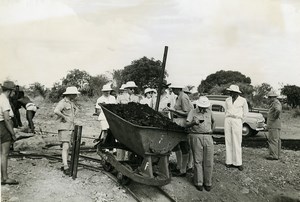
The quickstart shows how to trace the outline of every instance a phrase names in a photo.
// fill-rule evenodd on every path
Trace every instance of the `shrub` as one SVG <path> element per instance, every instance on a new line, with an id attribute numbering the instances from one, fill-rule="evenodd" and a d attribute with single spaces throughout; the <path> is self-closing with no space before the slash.
<path id="1" fill-rule="evenodd" d="M 297 118 L 299 116 L 300 118 L 300 109 L 298 108 L 294 110 L 293 114 L 293 118 Z"/>

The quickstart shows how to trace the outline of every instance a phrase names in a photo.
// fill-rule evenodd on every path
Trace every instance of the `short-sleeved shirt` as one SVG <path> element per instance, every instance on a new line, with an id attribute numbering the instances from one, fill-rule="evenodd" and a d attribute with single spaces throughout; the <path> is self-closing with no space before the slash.
<path id="1" fill-rule="evenodd" d="M 234 102 L 233 103 L 232 97 L 230 97 L 225 100 L 225 117 L 229 117 L 236 118 L 243 120 L 244 120 L 244 118 L 248 112 L 248 105 L 246 99 L 242 97 L 238 96 Z"/>
<path id="2" fill-rule="evenodd" d="M 169 94 L 165 93 L 166 94 L 161 95 L 159 105 L 158 111 L 160 112 L 164 110 L 163 109 L 167 108 L 170 103 L 170 107 L 171 106 L 171 102 L 172 102 L 171 98 Z M 151 101 L 151 102 L 150 106 L 154 109 L 155 109 L 157 98 L 157 96 L 155 96 Z"/>
<path id="3" fill-rule="evenodd" d="M 119 104 L 128 104 L 129 100 L 129 94 L 127 93 L 122 93 L 124 94 L 119 94 L 117 97 L 116 103 Z"/>
<path id="4" fill-rule="evenodd" d="M 71 121 L 64 122 L 64 120 L 63 118 L 59 116 L 58 119 L 59 123 L 58 126 L 58 130 L 73 130 L 75 125 L 75 116 L 78 109 L 77 108 L 73 102 L 68 100 L 65 98 L 63 98 L 57 105 L 54 111 L 60 111 L 64 116 L 69 117 L 69 120 Z"/>
<path id="5" fill-rule="evenodd" d="M 183 92 L 181 92 L 177 98 L 176 101 L 174 108 L 176 110 L 181 110 L 185 112 L 188 112 L 193 109 L 193 106 L 187 94 Z"/>
<path id="6" fill-rule="evenodd" d="M 95 107 L 99 109 L 101 109 L 100 105 L 98 104 L 116 104 L 116 100 L 114 96 L 110 95 L 107 97 L 103 95 L 99 97 L 96 102 L 96 106 Z"/>
<path id="7" fill-rule="evenodd" d="M 206 109 L 206 112 L 204 113 L 200 113 L 198 106 L 196 109 L 192 109 L 189 113 L 187 118 L 187 122 L 191 122 L 194 120 L 205 120 L 201 123 L 198 124 L 200 125 L 195 125 L 190 128 L 191 133 L 208 133 L 212 132 L 212 123 L 214 123 L 214 119 L 212 113 L 210 109 Z"/>
<path id="8" fill-rule="evenodd" d="M 9 99 L 5 96 L 6 95 L 2 93 L 1 95 L 0 93 L 0 121 L 3 121 L 4 119 L 4 113 L 5 111 L 9 111 L 9 116 L 12 117 L 14 116 L 11 106 L 9 102 Z"/>
<path id="9" fill-rule="evenodd" d="M 151 104 L 151 102 L 152 98 L 150 97 L 151 98 L 143 97 L 145 98 L 141 99 L 140 104 L 147 104 L 149 107 Z"/>
<path id="10" fill-rule="evenodd" d="M 136 95 L 132 94 L 129 96 L 129 102 L 133 102 L 138 103 L 140 102 L 140 98 Z"/>

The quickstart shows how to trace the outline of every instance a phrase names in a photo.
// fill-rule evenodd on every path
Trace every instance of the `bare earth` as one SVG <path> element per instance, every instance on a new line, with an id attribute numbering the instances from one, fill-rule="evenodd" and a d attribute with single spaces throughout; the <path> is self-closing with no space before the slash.
<path id="1" fill-rule="evenodd" d="M 215 145 L 215 163 L 213 179 L 213 188 L 211 192 L 200 192 L 196 190 L 192 184 L 192 174 L 185 178 L 172 178 L 172 182 L 162 188 L 168 192 L 178 201 L 272 201 L 278 201 L 286 196 L 290 196 L 300 201 L 300 151 L 282 150 L 282 158 L 278 161 L 268 161 L 264 158 L 267 153 L 267 148 L 243 148 L 243 163 L 246 169 L 242 172 L 235 169 L 229 169 L 224 166 L 225 154 L 225 145 Z M 40 202 L 40 201 L 53 202 L 65 201 L 69 202 L 83 201 L 87 202 L 104 201 L 134 201 L 134 199 L 120 186 L 101 172 L 96 172 L 80 168 L 78 174 L 78 178 L 75 180 L 64 175 L 60 170 L 61 163 L 53 160 L 44 159 L 14 158 L 10 158 L 9 163 L 9 173 L 10 177 L 18 180 L 20 184 L 16 186 L 1 186 L 1 201 Z M 37 128 L 40 132 L 32 138 L 25 139 L 31 141 L 42 140 L 45 142 L 27 146 L 25 150 L 34 150 L 38 153 L 60 153 L 60 148 L 57 144 L 57 138 L 55 124 L 55 118 L 53 111 L 55 104 L 45 103 L 36 101 L 40 108 L 34 120 Z M 78 124 L 83 126 L 83 137 L 89 137 L 82 139 L 86 146 L 93 145 L 91 138 L 96 138 L 99 134 L 99 126 L 95 116 L 92 116 L 94 109 L 94 101 L 81 102 L 81 111 L 78 116 Z M 300 130 L 299 126 L 300 118 L 292 118 L 291 113 L 285 112 L 284 119 L 283 133 L 299 139 Z M 23 125 L 27 124 L 24 114 L 24 110 L 22 110 Z M 55 146 L 48 148 L 44 146 L 51 144 Z M 157 197 L 153 197 L 152 201 L 158 201 Z M 23 150 L 21 146 L 18 146 L 19 150 Z M 173 154 L 170 161 L 174 160 Z"/>

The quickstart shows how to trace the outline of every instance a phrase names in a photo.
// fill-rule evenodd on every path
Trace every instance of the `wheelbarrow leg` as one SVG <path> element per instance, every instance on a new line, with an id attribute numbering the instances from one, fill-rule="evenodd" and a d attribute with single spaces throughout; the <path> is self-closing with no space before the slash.
<path id="1" fill-rule="evenodd" d="M 161 157 L 160 158 L 158 163 L 159 169 L 159 173 L 160 173 L 166 177 L 169 178 L 170 176 L 169 169 L 168 167 L 169 163 L 168 156 L 163 156 Z"/>
<path id="2" fill-rule="evenodd" d="M 152 161 L 152 157 L 148 155 L 147 154 L 144 158 L 144 159 L 141 165 L 141 174 L 143 174 L 152 178 L 153 178 L 153 174 Z"/>

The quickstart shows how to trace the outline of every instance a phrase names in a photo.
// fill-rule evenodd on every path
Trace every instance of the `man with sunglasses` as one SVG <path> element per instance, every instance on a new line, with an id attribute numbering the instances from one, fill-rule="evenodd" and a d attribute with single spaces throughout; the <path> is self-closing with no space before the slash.
<path id="1" fill-rule="evenodd" d="M 138 95 L 136 95 L 136 91 L 137 87 L 134 81 L 128 81 L 125 85 L 125 89 L 129 90 L 128 91 L 129 97 L 129 102 L 133 102 L 138 103 L 140 102 L 140 99 Z"/>

